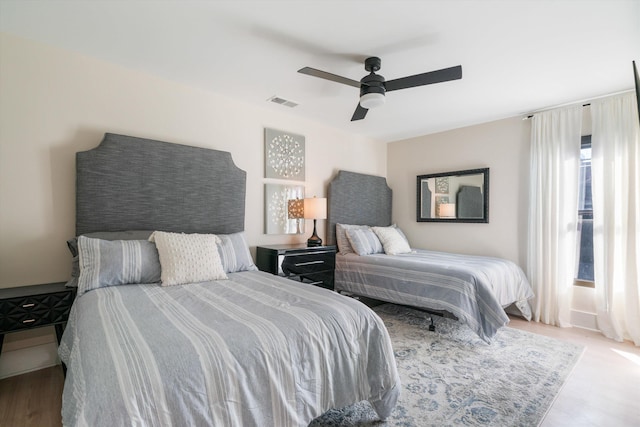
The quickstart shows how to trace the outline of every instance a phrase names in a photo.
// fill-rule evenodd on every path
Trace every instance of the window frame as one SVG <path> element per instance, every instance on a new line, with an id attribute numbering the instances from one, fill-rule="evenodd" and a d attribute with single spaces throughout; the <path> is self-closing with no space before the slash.
<path id="1" fill-rule="evenodd" d="M 593 221 L 593 209 L 592 207 L 589 209 L 578 209 L 578 223 L 579 227 L 578 232 L 578 238 L 576 242 L 578 250 L 578 258 L 576 264 L 576 271 L 574 281 L 574 286 L 586 287 L 591 288 L 595 288 L 595 282 L 593 281 L 577 278 L 580 264 L 580 260 L 582 241 L 581 231 L 582 229 L 582 219 L 581 219 L 583 215 L 591 215 L 591 221 Z M 586 147 L 591 147 L 591 135 L 585 135 L 581 137 L 581 150 Z M 580 178 L 580 183 L 582 181 Z"/>

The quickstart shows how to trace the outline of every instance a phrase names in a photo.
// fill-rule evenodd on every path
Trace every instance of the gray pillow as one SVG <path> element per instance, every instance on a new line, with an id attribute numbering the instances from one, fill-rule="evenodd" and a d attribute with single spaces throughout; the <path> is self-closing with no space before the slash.
<path id="1" fill-rule="evenodd" d="M 244 236 L 244 232 L 237 232 L 239 233 L 227 234 L 222 234 L 216 235 L 220 238 L 220 242 L 218 245 L 218 252 L 219 252 L 223 267 L 226 273 L 230 273 L 244 271 L 254 271 L 258 270 L 254 263 Z"/>
<path id="2" fill-rule="evenodd" d="M 93 232 L 84 234 L 84 236 L 91 238 L 96 238 L 106 240 L 147 240 L 152 233 L 152 231 L 146 230 L 132 230 L 128 231 L 102 232 Z M 77 237 L 67 240 L 67 246 L 72 255 L 72 266 L 71 279 L 66 284 L 67 287 L 77 287 L 79 272 L 79 265 L 78 250 Z"/>
<path id="3" fill-rule="evenodd" d="M 371 227 L 364 225 L 341 224 L 337 223 L 336 226 L 336 241 L 338 248 L 339 253 L 345 255 L 345 254 L 354 253 L 354 251 L 347 237 L 346 231 L 352 229 L 366 229 Z"/>
<path id="4" fill-rule="evenodd" d="M 359 255 L 366 255 L 384 252 L 383 246 L 375 233 L 369 228 L 354 229 L 347 229 L 346 232 L 347 237 L 354 251 Z"/>
<path id="5" fill-rule="evenodd" d="M 78 296 L 96 288 L 129 284 L 156 283 L 160 281 L 161 271 L 158 252 L 154 243 L 144 240 L 116 240 L 112 241 L 89 238 L 85 236 L 79 236 L 77 241 L 79 260 Z"/>

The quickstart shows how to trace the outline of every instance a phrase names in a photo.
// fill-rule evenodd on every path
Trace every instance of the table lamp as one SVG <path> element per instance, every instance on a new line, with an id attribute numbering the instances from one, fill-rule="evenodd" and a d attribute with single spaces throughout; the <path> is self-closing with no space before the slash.
<path id="1" fill-rule="evenodd" d="M 439 209 L 438 216 L 442 218 L 455 218 L 455 204 L 451 203 L 443 203 L 439 205 Z"/>
<path id="2" fill-rule="evenodd" d="M 313 198 L 305 198 L 303 205 L 303 219 L 313 219 L 314 223 L 313 234 L 307 241 L 307 246 L 309 247 L 322 246 L 322 239 L 317 235 L 316 224 L 317 219 L 327 219 L 327 198 L 318 198 L 314 196 Z"/>
<path id="3" fill-rule="evenodd" d="M 304 199 L 289 199 L 288 202 L 288 219 L 296 219 L 296 234 L 302 234 L 300 226 L 300 220 L 304 218 Z"/>

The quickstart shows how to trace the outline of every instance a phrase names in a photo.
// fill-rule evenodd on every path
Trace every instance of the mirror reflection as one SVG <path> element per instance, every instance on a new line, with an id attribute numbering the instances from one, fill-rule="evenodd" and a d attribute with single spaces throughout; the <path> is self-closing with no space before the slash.
<path id="1" fill-rule="evenodd" d="M 417 176 L 417 221 L 422 222 L 488 222 L 488 198 L 489 168 L 423 175 Z"/>

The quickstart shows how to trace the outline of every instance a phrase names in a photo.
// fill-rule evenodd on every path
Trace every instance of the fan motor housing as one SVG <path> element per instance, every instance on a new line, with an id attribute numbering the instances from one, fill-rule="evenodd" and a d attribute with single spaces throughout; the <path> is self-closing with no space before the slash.
<path id="1" fill-rule="evenodd" d="M 364 77 L 360 80 L 361 84 L 360 89 L 360 96 L 370 93 L 379 93 L 385 95 L 386 91 L 385 84 L 385 79 L 383 76 L 375 74 L 372 71 L 372 73 Z"/>

